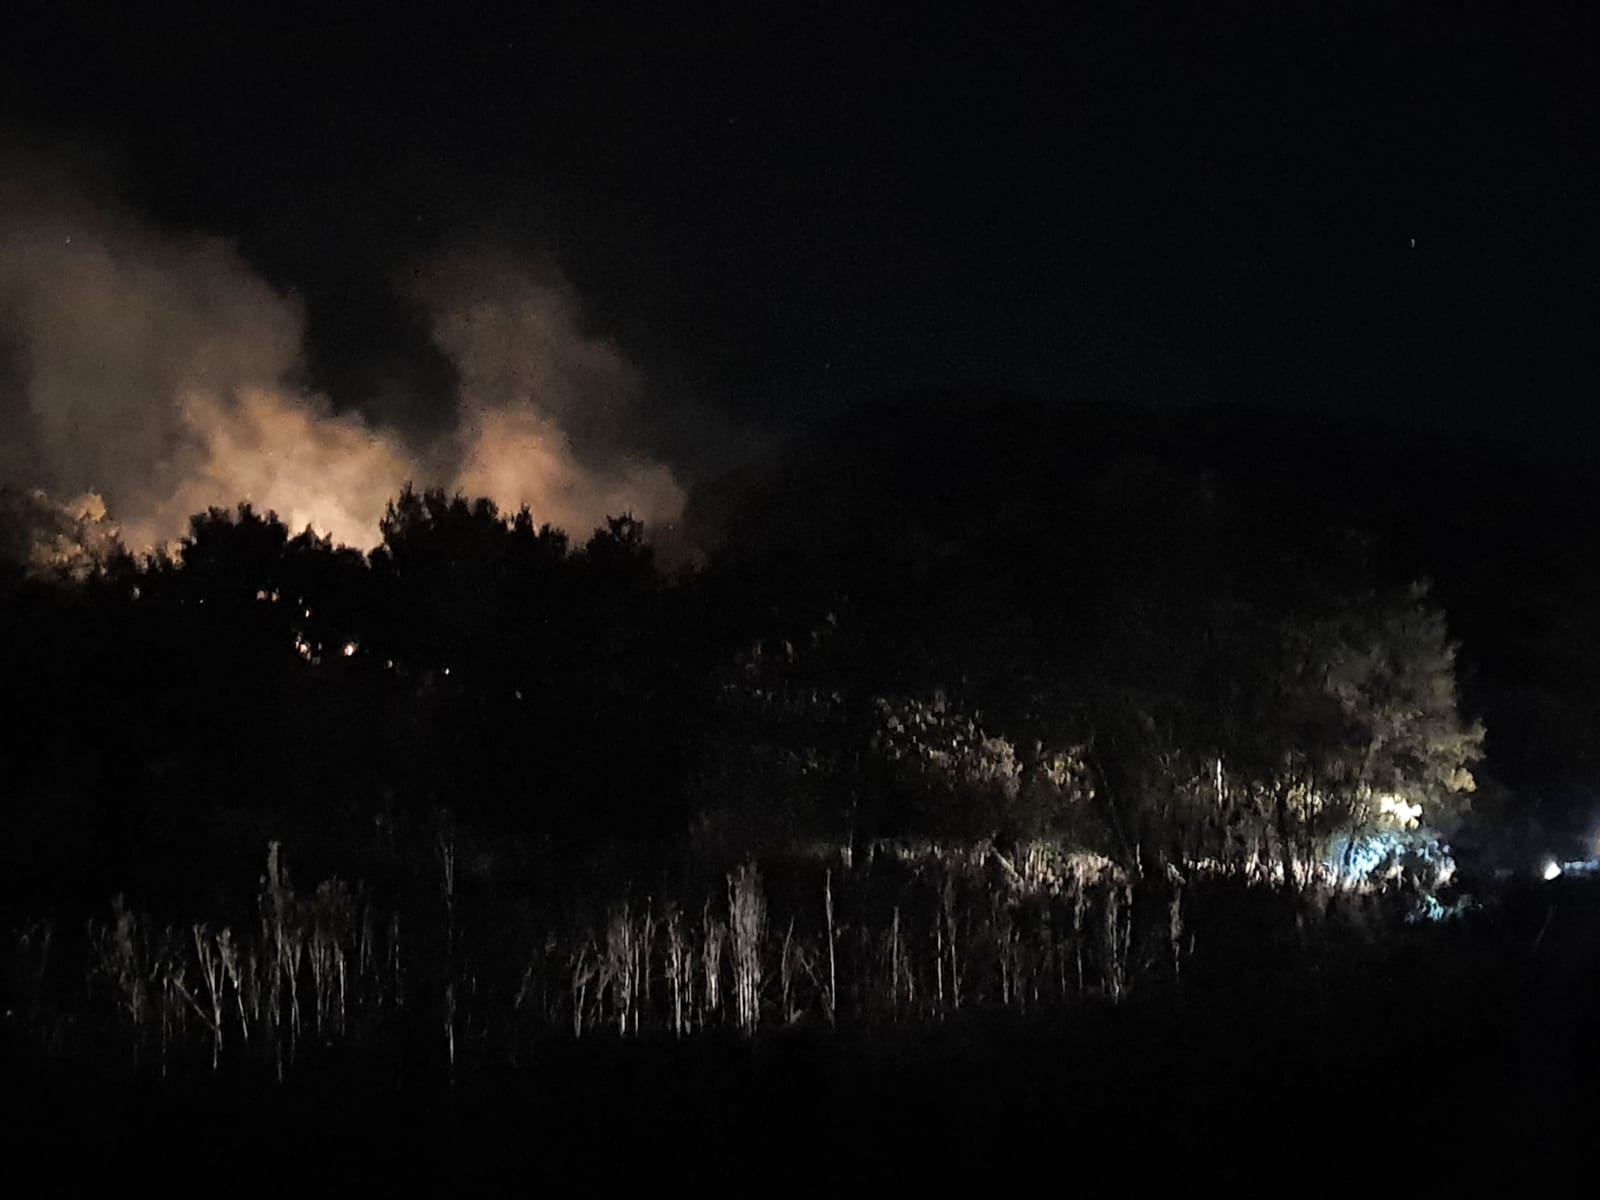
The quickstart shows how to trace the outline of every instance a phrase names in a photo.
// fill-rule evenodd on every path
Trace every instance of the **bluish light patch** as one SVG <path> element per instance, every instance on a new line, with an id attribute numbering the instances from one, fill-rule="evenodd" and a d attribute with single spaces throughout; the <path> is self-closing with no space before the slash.
<path id="1" fill-rule="evenodd" d="M 1407 923 L 1436 922 L 1452 919 L 1478 907 L 1476 901 L 1470 896 L 1464 895 L 1452 904 L 1446 905 L 1433 894 L 1424 894 L 1419 897 L 1415 906 L 1406 916 Z"/>
<path id="2" fill-rule="evenodd" d="M 1333 843 L 1327 865 L 1333 870 L 1342 874 L 1353 883 L 1364 883 L 1370 880 L 1387 865 L 1395 862 L 1403 851 L 1404 834 L 1396 831 L 1382 831 L 1377 833 L 1353 839 L 1339 838 Z"/>
<path id="3" fill-rule="evenodd" d="M 1448 881 L 1455 871 L 1455 863 L 1448 847 L 1435 832 L 1424 828 L 1406 830 L 1390 828 L 1378 830 L 1352 839 L 1345 837 L 1334 839 L 1326 863 L 1328 868 L 1353 886 L 1371 885 L 1390 880 L 1411 879 L 1428 891 Z"/>
<path id="4" fill-rule="evenodd" d="M 1447 908 L 1436 896 L 1424 895 L 1419 898 L 1417 905 L 1406 916 L 1406 923 L 1412 924 L 1424 921 L 1433 922 L 1442 921 L 1451 914 L 1451 909 Z"/>

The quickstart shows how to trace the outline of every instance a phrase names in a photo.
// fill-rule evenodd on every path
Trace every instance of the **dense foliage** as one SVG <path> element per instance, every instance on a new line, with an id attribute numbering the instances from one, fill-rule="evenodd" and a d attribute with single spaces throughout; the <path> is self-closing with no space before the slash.
<path id="1" fill-rule="evenodd" d="M 895 444 L 881 418 L 820 441 L 728 502 L 706 488 L 690 516 L 705 552 L 696 564 L 663 568 L 640 522 L 615 517 L 582 541 L 481 500 L 408 489 L 393 501 L 370 554 L 338 546 L 244 506 L 197 515 L 181 545 L 141 562 L 119 552 L 88 509 L 63 522 L 40 500 L 10 506 L 4 636 L 8 683 L 26 701 L 7 725 L 9 884 L 17 894 L 104 897 L 120 889 L 190 905 L 220 893 L 279 838 L 316 868 L 380 875 L 395 846 L 442 811 L 497 838 L 506 855 L 565 869 L 604 853 L 660 870 L 680 849 L 722 866 L 748 853 L 868 848 L 889 839 L 1010 848 L 1041 841 L 1101 855 L 1134 872 L 1197 867 L 1302 877 L 1371 863 L 1370 836 L 1455 826 L 1474 787 L 1483 729 L 1458 711 L 1455 644 L 1426 587 L 1385 567 L 1369 539 L 1326 519 L 1286 526 L 1235 480 L 1156 453 L 1103 454 L 1094 444 L 987 446 L 940 433 L 933 413 L 918 444 Z"/>

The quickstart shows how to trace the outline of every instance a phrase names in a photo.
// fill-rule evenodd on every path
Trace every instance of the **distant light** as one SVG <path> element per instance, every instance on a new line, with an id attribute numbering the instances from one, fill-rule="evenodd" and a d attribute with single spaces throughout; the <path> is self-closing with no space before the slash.
<path id="1" fill-rule="evenodd" d="M 451 674 L 451 668 L 447 666 L 442 669 L 443 675 L 448 676 Z"/>
<path id="2" fill-rule="evenodd" d="M 1542 876 L 1545 881 L 1553 880 L 1558 877 L 1563 873 L 1562 868 L 1556 861 L 1550 860 L 1546 864 L 1543 870 Z"/>
<path id="3" fill-rule="evenodd" d="M 343 653 L 344 657 L 352 657 L 357 651 L 358 645 L 355 641 L 351 641 L 344 644 L 343 649 Z"/>

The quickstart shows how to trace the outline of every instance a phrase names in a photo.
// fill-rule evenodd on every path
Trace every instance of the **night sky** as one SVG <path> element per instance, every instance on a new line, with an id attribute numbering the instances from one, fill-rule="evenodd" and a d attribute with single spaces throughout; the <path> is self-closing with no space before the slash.
<path id="1" fill-rule="evenodd" d="M 501 14 L 453 4 L 426 19 L 206 5 L 96 12 L 72 4 L 6 18 L 0 102 L 12 151 L 61 164 L 152 226 L 228 237 L 252 271 L 305 306 L 305 384 L 374 421 L 423 435 L 449 430 L 458 372 L 433 342 L 404 282 L 440 254 L 481 247 L 559 272 L 576 296 L 585 330 L 616 345 L 643 378 L 631 435 L 688 480 L 722 466 L 753 440 L 855 399 L 924 388 L 973 388 L 1061 401 L 1327 408 L 1560 441 L 1593 429 L 1591 331 L 1596 256 L 1592 29 L 1562 9 L 1396 4 L 1031 7 L 915 21 L 867 5 L 703 6 L 697 15 L 536 5 Z"/>

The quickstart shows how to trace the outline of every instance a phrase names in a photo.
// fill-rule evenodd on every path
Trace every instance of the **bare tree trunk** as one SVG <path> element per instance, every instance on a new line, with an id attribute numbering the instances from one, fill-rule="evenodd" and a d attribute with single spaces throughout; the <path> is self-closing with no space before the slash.
<path id="1" fill-rule="evenodd" d="M 1295 878 L 1295 868 L 1293 844 L 1290 828 L 1288 805 L 1288 792 L 1286 787 L 1281 786 L 1277 789 L 1275 806 L 1276 814 L 1276 822 L 1284 871 L 1284 882 L 1286 887 L 1293 887 Z"/>
<path id="2" fill-rule="evenodd" d="M 825 873 L 825 909 L 829 957 L 829 982 L 827 1012 L 829 1024 L 833 1025 L 836 1021 L 837 999 L 837 983 L 833 896 L 831 886 L 831 869 Z"/>

